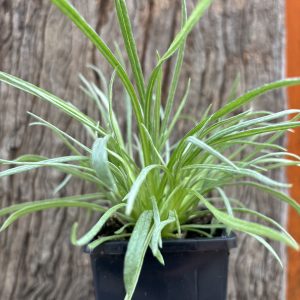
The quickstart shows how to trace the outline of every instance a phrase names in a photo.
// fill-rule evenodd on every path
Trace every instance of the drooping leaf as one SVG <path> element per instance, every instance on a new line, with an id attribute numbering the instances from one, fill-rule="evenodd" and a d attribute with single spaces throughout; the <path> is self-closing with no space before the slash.
<path id="1" fill-rule="evenodd" d="M 0 215 L 5 214 L 12 212 L 12 213 L 6 220 L 1 227 L 0 231 L 2 231 L 12 224 L 14 222 L 20 218 L 28 214 L 35 212 L 41 211 L 52 208 L 76 207 L 81 208 L 85 208 L 92 209 L 98 211 L 103 211 L 103 209 L 100 205 L 93 203 L 82 201 L 80 200 L 85 198 L 83 195 L 78 201 L 78 196 L 75 197 L 76 200 L 73 200 L 74 197 L 68 197 L 68 199 L 60 199 L 44 200 L 26 203 L 6 208 L 0 211 Z"/>
<path id="2" fill-rule="evenodd" d="M 48 203 L 58 201 L 66 201 L 64 202 L 72 201 L 70 202 L 77 201 L 85 201 L 98 199 L 102 199 L 105 195 L 102 193 L 96 193 L 92 194 L 80 195 L 64 197 L 51 199 L 39 200 L 32 202 L 28 202 L 15 204 L 8 207 L 7 207 L 0 209 L 0 216 L 2 216 L 15 212 L 24 208 L 29 207 L 32 205 L 43 203 Z"/>
<path id="3" fill-rule="evenodd" d="M 254 216 L 265 222 L 267 222 L 271 224 L 282 232 L 292 240 L 295 242 L 293 243 L 297 243 L 293 237 L 288 233 L 286 229 L 277 222 L 271 218 L 263 214 L 253 210 L 246 208 L 233 208 L 234 212 L 243 213 Z"/>
<path id="4" fill-rule="evenodd" d="M 150 242 L 153 230 L 151 226 L 153 218 L 153 214 L 152 211 L 144 211 L 140 216 L 135 226 L 128 244 L 127 251 L 125 256 L 124 267 L 124 280 L 126 292 L 125 300 L 131 300 L 138 281 L 139 275 L 141 271 L 142 266 L 145 254 Z"/>
<path id="5" fill-rule="evenodd" d="M 235 182 L 234 185 L 240 185 L 251 186 L 267 193 L 284 202 L 288 204 L 296 210 L 299 215 L 300 213 L 300 204 L 296 201 L 286 194 L 279 191 L 268 186 L 258 183 L 250 181 L 242 181 L 238 182 Z"/>
<path id="6" fill-rule="evenodd" d="M 282 268 L 283 268 L 283 264 L 280 258 L 276 252 L 271 245 L 267 242 L 266 241 L 266 240 L 259 236 L 254 234 L 249 233 L 249 235 L 253 237 L 263 245 L 265 246 L 268 251 L 272 254 L 279 263 Z"/>
<path id="7" fill-rule="evenodd" d="M 282 242 L 290 246 L 295 249 L 299 249 L 299 245 L 295 241 L 290 239 L 290 237 L 283 233 L 270 228 L 260 224 L 239 219 L 231 216 L 221 211 L 215 207 L 210 203 L 202 196 L 195 192 L 194 193 L 199 199 L 211 212 L 215 217 L 218 220 L 227 226 L 231 227 L 231 228 L 242 232 L 254 234 L 263 237 L 265 237 Z"/>
<path id="8" fill-rule="evenodd" d="M 162 230 L 168 225 L 176 221 L 176 219 L 174 213 L 175 212 L 170 211 L 168 219 L 167 219 L 163 221 L 159 221 L 159 223 L 155 224 L 150 245 L 154 256 L 158 259 L 160 263 L 164 265 L 164 261 L 162 256 L 159 250 L 159 247 L 162 247 L 162 243 L 161 234 Z"/>
<path id="9" fill-rule="evenodd" d="M 0 178 L 3 177 L 18 174 L 39 168 L 43 167 L 66 168 L 74 168 L 86 170 L 86 168 L 78 165 L 74 165 L 66 164 L 68 162 L 78 162 L 87 161 L 88 159 L 87 157 L 81 156 L 67 156 L 63 157 L 59 157 L 50 159 L 44 159 L 39 161 L 33 162 L 29 162 L 13 160 L 8 160 L 0 159 L 0 165 L 3 164 L 14 164 L 19 166 L 15 167 L 0 172 Z"/>

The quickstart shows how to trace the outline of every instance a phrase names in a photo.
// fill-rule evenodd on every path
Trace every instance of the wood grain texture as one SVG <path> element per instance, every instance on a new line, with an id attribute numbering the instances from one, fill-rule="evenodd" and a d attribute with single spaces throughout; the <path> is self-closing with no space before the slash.
<path id="1" fill-rule="evenodd" d="M 239 72 L 241 79 L 239 92 L 282 77 L 283 61 L 284 11 L 283 0 L 264 1 L 228 0 L 217 0 L 189 38 L 180 89 L 181 93 L 188 77 L 192 77 L 192 89 L 186 111 L 198 118 L 210 102 L 215 109 L 224 103 L 234 79 Z M 100 66 L 108 74 L 112 73 L 92 46 L 71 23 L 46 0 L 0 0 L 0 69 L 18 76 L 40 86 L 77 105 L 85 112 L 93 115 L 95 110 L 79 90 L 78 73 L 82 73 L 93 79 L 98 80 L 85 66 L 90 63 Z M 94 220 L 84 215 L 84 210 L 54 210 L 33 215 L 25 218 L 0 235 L 0 299 L 46 299 L 65 300 L 94 299 L 88 258 L 77 249 L 70 246 L 68 239 L 71 224 L 76 220 L 87 226 Z M 34 111 L 89 144 L 83 129 L 51 107 L 30 96 L 0 84 L 0 157 L 12 158 L 25 153 L 40 153 L 52 157 L 69 153 L 47 130 L 28 126 L 30 120 L 25 111 Z M 232 252 L 229 285 L 229 299 L 246 300 L 261 299 L 282 300 L 284 273 L 269 253 L 253 240 L 240 235 L 238 249 Z M 155 63 L 155 51 L 163 52 L 178 28 L 180 1 L 162 0 L 127 0 L 143 68 L 147 72 Z M 52 196 L 52 190 L 62 178 L 60 173 L 40 170 L 0 181 L 1 206 L 24 201 Z M 73 3 L 111 46 L 115 40 L 122 46 L 113 7 L 113 0 L 77 0 Z M 251 208 L 258 209 L 280 221 L 285 222 L 285 209 L 276 201 L 249 189 L 235 191 Z M 277 111 L 285 106 L 284 91 L 278 91 L 260 98 L 252 105 L 256 108 L 265 108 Z M 80 182 L 75 182 L 62 191 L 61 195 L 77 194 L 91 188 Z M 275 243 L 274 247 L 284 258 L 284 248 Z M 189 124 L 178 124 L 178 134 L 182 133 Z M 169 71 L 163 83 L 167 88 L 170 78 Z M 197 1 L 188 0 L 189 12 Z M 172 60 L 165 68 L 171 70 Z M 122 108 L 117 105 L 122 119 Z M 282 177 L 282 174 L 276 173 L 274 177 Z"/>

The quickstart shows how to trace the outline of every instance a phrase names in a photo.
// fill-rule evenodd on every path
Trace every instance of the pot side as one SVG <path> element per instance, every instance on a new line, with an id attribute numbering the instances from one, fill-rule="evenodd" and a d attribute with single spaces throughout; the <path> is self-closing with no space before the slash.
<path id="1" fill-rule="evenodd" d="M 165 240 L 161 251 L 165 261 L 165 266 L 162 266 L 152 254 L 151 251 L 147 251 L 141 273 L 133 298 L 133 300 L 140 300 L 144 299 L 153 300 L 180 300 L 184 299 L 191 300 L 226 300 L 228 264 L 230 249 L 236 247 L 236 235 L 224 236 L 211 239 L 206 238 L 171 240 Z M 125 293 L 123 278 L 123 269 L 124 259 L 127 247 L 127 241 L 112 241 L 99 246 L 92 251 L 83 250 L 90 254 L 94 283 L 96 300 L 120 300 L 124 299 Z"/>

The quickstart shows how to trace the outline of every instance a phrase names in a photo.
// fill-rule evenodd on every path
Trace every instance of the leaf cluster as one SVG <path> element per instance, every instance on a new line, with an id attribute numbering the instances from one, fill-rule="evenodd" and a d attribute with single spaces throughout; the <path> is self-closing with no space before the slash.
<path id="1" fill-rule="evenodd" d="M 266 239 L 277 240 L 298 250 L 298 244 L 283 227 L 269 217 L 248 208 L 230 194 L 228 187 L 247 186 L 261 191 L 291 206 L 300 213 L 300 205 L 280 190 L 290 185 L 270 179 L 268 171 L 291 165 L 299 165 L 299 157 L 289 153 L 282 147 L 277 145 L 278 139 L 287 131 L 300 126 L 298 110 L 286 110 L 276 113 L 265 111 L 238 111 L 257 97 L 275 89 L 300 84 L 300 78 L 282 80 L 261 86 L 232 100 L 214 113 L 208 108 L 198 123 L 180 139 L 172 144 L 171 137 L 188 99 L 190 80 L 186 83 L 186 90 L 176 111 L 174 107 L 185 49 L 185 39 L 213 1 L 203 0 L 198 3 L 191 14 L 187 15 L 186 2 L 182 0 L 181 28 L 163 56 L 157 55 L 157 63 L 146 82 L 139 59 L 125 0 L 115 0 L 116 12 L 133 78 L 130 77 L 120 51 L 113 52 L 102 39 L 67 0 L 51 0 L 55 5 L 72 21 L 95 46 L 114 70 L 109 82 L 100 70 L 94 66 L 90 67 L 98 73 L 102 88 L 81 76 L 82 89 L 89 99 L 94 102 L 99 111 L 101 121 L 92 119 L 68 102 L 42 89 L 11 75 L 0 71 L 0 80 L 50 103 L 80 123 L 95 140 L 91 148 L 39 116 L 29 113 L 34 120 L 33 125 L 44 126 L 60 139 L 71 152 L 70 156 L 51 158 L 34 155 L 25 155 L 13 160 L 0 159 L 0 164 L 14 166 L 0 172 L 0 178 L 44 167 L 54 168 L 66 174 L 66 179 L 55 189 L 56 194 L 73 178 L 79 178 L 95 185 L 98 193 L 22 203 L 0 210 L 0 216 L 8 215 L 0 230 L 4 230 L 23 215 L 50 208 L 67 207 L 81 207 L 100 213 L 99 221 L 85 234 L 78 239 L 78 223 L 74 224 L 71 235 L 72 244 L 80 246 L 85 245 L 92 249 L 107 241 L 119 239 L 130 239 L 124 265 L 124 280 L 127 293 L 125 299 L 131 299 L 137 283 L 146 251 L 149 247 L 154 255 L 163 265 L 164 261 L 160 251 L 163 238 L 184 238 L 191 232 L 211 239 L 221 229 L 230 234 L 231 230 L 247 233 L 256 239 L 271 251 L 281 264 L 280 259 Z M 124 89 L 124 101 L 126 109 L 126 134 L 124 135 L 113 105 L 115 79 L 120 80 Z M 175 54 L 176 58 L 171 82 L 168 88 L 166 102 L 162 98 L 163 64 Z M 122 227 L 109 236 L 98 236 L 107 221 L 113 217 L 118 219 Z M 212 221 L 200 223 L 194 221 L 207 217 Z M 260 223 L 247 221 L 249 216 L 254 216 Z M 133 122 L 138 126 L 135 133 Z"/>

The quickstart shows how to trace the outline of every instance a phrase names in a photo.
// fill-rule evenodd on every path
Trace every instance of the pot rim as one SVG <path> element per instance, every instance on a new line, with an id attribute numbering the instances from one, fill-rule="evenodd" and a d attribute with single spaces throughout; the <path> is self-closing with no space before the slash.
<path id="1" fill-rule="evenodd" d="M 163 240 L 163 246 L 161 250 L 161 254 L 167 253 L 190 252 L 222 251 L 228 251 L 233 248 L 237 247 L 237 239 L 235 233 L 232 233 L 228 236 L 224 234 L 218 237 L 210 238 L 204 238 L 176 239 L 167 239 Z M 92 255 L 90 256 L 107 255 L 124 255 L 127 249 L 128 241 L 122 240 L 117 241 L 110 241 L 102 244 L 92 250 L 88 249 L 86 245 L 83 248 L 83 252 Z"/>

